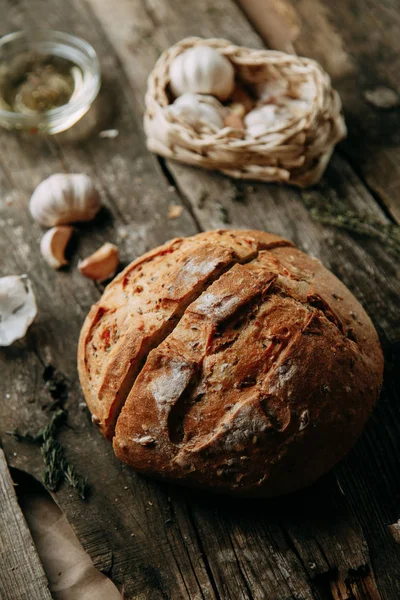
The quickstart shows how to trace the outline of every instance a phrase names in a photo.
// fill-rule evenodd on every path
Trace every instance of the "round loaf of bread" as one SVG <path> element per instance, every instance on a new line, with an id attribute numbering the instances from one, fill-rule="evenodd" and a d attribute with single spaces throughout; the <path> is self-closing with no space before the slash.
<path id="1" fill-rule="evenodd" d="M 258 231 L 220 230 L 173 240 L 135 260 L 109 284 L 99 302 L 93 306 L 81 331 L 78 354 L 79 376 L 87 403 L 103 434 L 112 440 L 116 456 L 140 472 L 189 485 L 244 496 L 274 496 L 305 487 L 327 471 L 349 451 L 361 432 L 378 396 L 382 381 L 383 359 L 376 331 L 364 310 L 347 288 L 317 260 L 296 249 L 292 243 L 277 236 Z"/>

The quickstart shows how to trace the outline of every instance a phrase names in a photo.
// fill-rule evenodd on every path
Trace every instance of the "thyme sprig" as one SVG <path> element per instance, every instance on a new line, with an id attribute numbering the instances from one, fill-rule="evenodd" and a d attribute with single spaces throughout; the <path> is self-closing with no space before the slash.
<path id="1" fill-rule="evenodd" d="M 34 434 L 32 434 L 29 432 L 21 432 L 17 429 L 9 433 L 12 437 L 18 441 L 21 441 L 33 443 L 43 442 L 47 439 L 53 437 L 59 425 L 65 420 L 67 415 L 66 411 L 62 409 L 58 409 L 52 416 L 48 424 L 43 428 L 39 430 Z"/>
<path id="2" fill-rule="evenodd" d="M 43 477 L 44 483 L 49 490 L 56 491 L 60 484 L 64 480 L 75 490 L 82 499 L 85 499 L 88 487 L 86 478 L 79 475 L 74 467 L 68 462 L 63 447 L 56 439 L 56 435 L 61 425 L 67 419 L 67 412 L 63 409 L 58 409 L 54 414 L 47 425 L 34 434 L 27 432 L 22 433 L 17 429 L 10 433 L 18 442 L 41 443 L 41 450 L 44 461 L 44 468 Z"/>
<path id="3" fill-rule="evenodd" d="M 379 219 L 366 213 L 358 213 L 348 209 L 344 203 L 330 198 L 329 202 L 324 198 L 318 194 L 312 194 L 303 192 L 302 195 L 303 202 L 310 212 L 312 218 L 315 220 L 325 224 L 330 225 L 361 235 L 381 241 L 387 250 L 397 257 L 400 257 L 400 228 L 397 224 L 383 222 Z"/>

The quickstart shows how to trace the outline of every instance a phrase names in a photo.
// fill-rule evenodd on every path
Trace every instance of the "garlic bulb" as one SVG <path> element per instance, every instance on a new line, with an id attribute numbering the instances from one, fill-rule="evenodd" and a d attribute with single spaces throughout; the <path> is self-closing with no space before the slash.
<path id="1" fill-rule="evenodd" d="M 99 196 L 90 178 L 83 174 L 54 174 L 40 183 L 32 195 L 30 202 L 30 211 L 33 218 L 42 225 L 51 227 L 55 225 L 66 224 L 78 221 L 88 221 L 92 220 L 100 209 L 100 201 Z"/>
<path id="2" fill-rule="evenodd" d="M 57 269 L 67 264 L 68 262 L 65 258 L 64 253 L 73 232 L 73 228 L 69 226 L 58 226 L 50 229 L 42 237 L 40 245 L 41 254 L 45 260 L 52 268 Z"/>
<path id="3" fill-rule="evenodd" d="M 220 102 L 215 98 L 211 96 L 191 93 L 186 93 L 176 99 L 174 103 L 166 108 L 166 112 L 171 114 L 179 118 L 197 130 L 207 126 L 212 129 L 221 129 L 224 125 L 224 118 L 226 110 Z"/>
<path id="4" fill-rule="evenodd" d="M 254 137 L 259 137 L 267 133 L 270 129 L 276 125 L 277 119 L 277 106 L 270 104 L 259 107 L 251 111 L 245 116 L 244 121 L 248 134 Z"/>
<path id="5" fill-rule="evenodd" d="M 78 268 L 82 275 L 88 278 L 98 281 L 102 281 L 111 278 L 115 273 L 118 267 L 119 261 L 119 252 L 118 247 L 110 243 L 106 243 L 90 256 L 82 261 L 79 261 Z"/>
<path id="6" fill-rule="evenodd" d="M 234 88 L 234 69 L 230 61 L 216 50 L 207 46 L 196 46 L 186 50 L 177 56 L 172 62 L 169 73 L 171 89 L 175 96 L 179 96 L 187 92 L 205 94 L 210 94 L 223 101 L 230 97 Z"/>
<path id="7" fill-rule="evenodd" d="M 25 274 L 20 276 L 8 276 L 0 278 L 0 346 L 8 346 L 25 335 L 29 327 L 37 315 L 37 307 L 35 298 L 30 281 Z"/>

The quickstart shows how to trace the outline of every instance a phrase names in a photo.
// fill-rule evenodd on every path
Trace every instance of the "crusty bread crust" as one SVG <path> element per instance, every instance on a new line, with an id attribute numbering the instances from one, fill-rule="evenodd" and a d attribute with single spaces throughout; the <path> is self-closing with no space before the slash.
<path id="1" fill-rule="evenodd" d="M 251 260 L 260 249 L 292 244 L 275 235 L 258 232 L 235 232 L 219 230 L 187 238 L 175 239 L 153 250 L 134 261 L 109 284 L 100 300 L 92 308 L 81 331 L 78 353 L 78 365 L 81 385 L 94 421 L 98 423 L 104 435 L 111 438 L 114 432 L 115 421 L 138 373 L 151 349 L 157 346 L 172 330 L 189 304 L 214 280 L 235 263 Z"/>
<path id="2" fill-rule="evenodd" d="M 304 487 L 328 470 L 346 454 L 361 432 L 379 394 L 382 378 L 383 360 L 377 334 L 365 311 L 345 286 L 316 260 L 297 250 L 291 243 L 261 232 L 224 231 L 207 233 L 182 240 L 174 240 L 133 263 L 111 283 L 96 307 L 90 313 L 82 332 L 79 351 L 80 376 L 86 399 L 106 435 L 111 435 L 117 418 L 113 444 L 117 456 L 140 472 L 216 491 L 249 496 L 273 496 Z M 196 264 L 213 264 L 189 284 L 177 282 L 190 257 L 196 256 Z M 114 343 L 110 352 L 96 346 L 104 333 L 99 333 L 99 318 L 105 332 L 111 327 L 107 311 L 113 310 Z M 138 300 L 133 286 L 142 286 L 152 272 L 157 281 L 150 282 Z M 157 320 L 159 306 L 149 296 L 163 291 L 161 319 Z M 170 298 L 164 290 L 171 286 L 180 290 Z M 132 370 L 128 385 L 124 385 L 127 369 Z M 123 287 L 126 276 L 133 277 L 128 286 Z M 138 320 L 137 309 L 141 307 L 144 314 Z M 146 263 L 146 274 L 137 270 Z"/>

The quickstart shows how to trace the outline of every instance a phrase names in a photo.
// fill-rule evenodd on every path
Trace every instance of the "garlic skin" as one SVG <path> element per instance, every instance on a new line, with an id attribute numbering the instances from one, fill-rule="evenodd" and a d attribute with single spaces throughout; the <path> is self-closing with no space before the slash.
<path id="1" fill-rule="evenodd" d="M 270 103 L 270 102 L 279 104 L 282 97 L 287 94 L 288 88 L 288 82 L 283 79 L 271 79 L 264 82 L 255 85 L 255 93 L 258 99 L 258 104 Z"/>
<path id="2" fill-rule="evenodd" d="M 225 118 L 224 123 L 225 127 L 229 127 L 235 129 L 243 129 L 245 128 L 243 120 L 239 115 L 234 112 L 230 112 Z"/>
<path id="3" fill-rule="evenodd" d="M 222 101 L 226 100 L 232 95 L 234 88 L 234 68 L 230 61 L 216 50 L 207 46 L 196 46 L 186 50 L 177 56 L 171 64 L 169 73 L 171 90 L 176 97 L 188 92 L 213 95 Z"/>
<path id="4" fill-rule="evenodd" d="M 118 267 L 119 261 L 119 252 L 118 247 L 113 244 L 107 242 L 89 257 L 78 263 L 78 268 L 81 274 L 90 279 L 101 281 L 111 278 L 115 273 Z"/>
<path id="5" fill-rule="evenodd" d="M 41 239 L 40 248 L 41 253 L 46 262 L 54 269 L 58 269 L 68 263 L 64 256 L 65 250 L 72 235 L 74 230 L 71 226 L 58 226 L 52 228 L 45 233 Z"/>
<path id="6" fill-rule="evenodd" d="M 54 174 L 40 183 L 32 195 L 30 201 L 30 211 L 32 216 L 39 224 L 49 227 L 81 221 L 90 221 L 95 217 L 100 208 L 100 200 L 99 195 L 90 178 L 83 174 Z"/>
<path id="7" fill-rule="evenodd" d="M 278 112 L 276 106 L 271 104 L 272 105 L 265 105 L 251 111 L 244 117 L 244 121 L 248 134 L 256 138 L 268 133 L 268 131 L 276 125 Z"/>
<path id="8" fill-rule="evenodd" d="M 29 327 L 37 315 L 37 308 L 36 301 L 29 278 L 25 275 L 18 276 L 14 275 L 0 278 L 0 346 L 9 346 L 15 341 L 24 337 Z"/>
<path id="9" fill-rule="evenodd" d="M 167 114 L 171 114 L 180 119 L 198 131 L 206 126 L 213 130 L 217 130 L 223 128 L 224 124 L 224 117 L 226 113 L 225 107 L 214 97 L 206 95 L 190 93 L 186 93 L 176 99 L 172 105 L 168 106 L 165 110 Z"/>
<path id="10" fill-rule="evenodd" d="M 287 120 L 293 119 L 297 118 L 298 119 L 305 115 L 309 109 L 309 104 L 306 100 L 296 99 L 292 99 L 288 98 L 286 102 L 281 106 L 278 112 L 280 118 Z"/>

